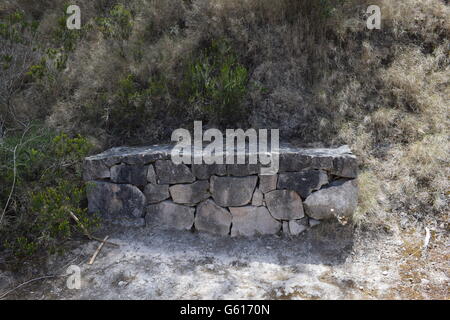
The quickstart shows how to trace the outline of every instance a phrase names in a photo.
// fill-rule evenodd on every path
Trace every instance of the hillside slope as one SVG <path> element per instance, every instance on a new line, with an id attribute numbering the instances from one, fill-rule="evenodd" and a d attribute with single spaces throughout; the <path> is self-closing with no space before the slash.
<path id="1" fill-rule="evenodd" d="M 450 7 L 446 0 L 311 1 L 303 0 L 210 0 L 104 0 L 98 1 L 78 0 L 82 14 L 82 30 L 66 29 L 65 0 L 5 0 L 0 5 L 0 57 L 3 68 L 0 78 L 0 155 L 3 160 L 0 175 L 0 203 L 3 210 L 0 229 L 7 230 L 1 244 L 7 251 L 34 252 L 42 243 L 42 232 L 29 229 L 39 211 L 29 201 L 41 189 L 72 193 L 65 187 L 64 179 L 80 183 L 78 162 L 87 152 L 87 144 L 92 145 L 90 153 L 121 144 L 136 145 L 168 141 L 172 130 L 181 127 L 190 128 L 194 120 L 202 120 L 206 127 L 279 128 L 283 139 L 304 146 L 349 144 L 360 161 L 360 204 L 354 218 L 356 228 L 393 232 L 422 237 L 426 227 L 432 230 L 433 239 L 448 239 L 449 162 L 450 40 Z M 380 5 L 382 13 L 382 30 L 368 30 L 366 24 L 368 3 Z M 41 132 L 64 133 L 64 149 L 50 146 L 56 141 Z M 49 176 L 43 183 L 44 172 L 55 167 L 49 149 L 58 157 L 58 179 Z M 71 219 L 57 215 L 57 225 Z M 30 162 L 35 149 L 40 161 Z M 33 168 L 16 166 L 22 160 Z M 19 244 L 11 244 L 12 239 L 24 238 Z M 69 205 L 77 207 L 83 200 Z"/>

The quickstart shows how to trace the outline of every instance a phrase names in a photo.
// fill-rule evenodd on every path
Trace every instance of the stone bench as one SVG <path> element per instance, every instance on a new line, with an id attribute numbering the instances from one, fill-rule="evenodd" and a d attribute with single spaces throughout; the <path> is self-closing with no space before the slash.
<path id="1" fill-rule="evenodd" d="M 292 235 L 297 235 L 324 219 L 337 218 L 343 222 L 351 217 L 357 205 L 357 162 L 355 157 L 347 146 L 330 149 L 301 149 L 281 145 L 279 153 L 279 172 L 273 176 L 261 175 L 257 165 L 204 165 L 175 165 L 171 160 L 171 145 L 156 145 L 151 147 L 129 148 L 115 148 L 85 159 L 83 175 L 88 184 L 87 192 L 89 213 L 96 212 L 109 219 L 118 220 L 140 219 L 177 229 L 204 231 L 220 235 L 243 236 L 251 236 L 259 234 L 276 234 L 281 232 Z"/>

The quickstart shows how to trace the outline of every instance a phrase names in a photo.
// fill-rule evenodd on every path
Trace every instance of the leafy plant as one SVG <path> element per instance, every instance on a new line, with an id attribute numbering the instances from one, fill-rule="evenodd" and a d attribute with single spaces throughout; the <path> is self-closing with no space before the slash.
<path id="1" fill-rule="evenodd" d="M 97 19 L 97 24 L 99 27 L 101 32 L 108 38 L 119 40 L 128 39 L 131 33 L 133 27 L 131 10 L 130 12 L 123 4 L 117 4 L 110 10 L 108 16 Z"/>
<path id="2" fill-rule="evenodd" d="M 82 230 L 71 219 L 70 212 L 76 215 L 87 229 L 95 228 L 99 220 L 94 216 L 88 215 L 86 208 L 82 205 L 85 197 L 85 187 L 81 177 L 81 167 L 82 160 L 90 150 L 91 146 L 85 138 L 78 135 L 71 137 L 63 133 L 57 134 L 40 126 L 33 126 L 21 134 L 6 137 L 0 147 L 0 158 L 2 162 L 0 173 L 0 204 L 3 211 L 0 223 L 0 247 L 4 246 L 10 253 L 19 258 L 32 255 L 41 250 L 52 252 L 61 250 L 63 242 Z"/>
<path id="3" fill-rule="evenodd" d="M 221 40 L 219 41 L 213 41 L 210 47 L 203 51 L 198 58 L 194 59 L 188 66 L 185 72 L 184 82 L 182 86 L 182 94 L 188 101 L 191 106 L 196 109 L 222 124 L 232 121 L 243 116 L 245 110 L 243 106 L 243 100 L 247 93 L 248 75 L 247 69 L 239 63 L 236 56 L 226 41 Z"/>

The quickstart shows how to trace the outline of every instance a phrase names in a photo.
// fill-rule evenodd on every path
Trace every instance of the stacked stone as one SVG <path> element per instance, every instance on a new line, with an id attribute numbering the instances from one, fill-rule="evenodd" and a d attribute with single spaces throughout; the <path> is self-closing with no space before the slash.
<path id="1" fill-rule="evenodd" d="M 98 155 L 86 158 L 84 165 L 84 178 L 88 183 L 88 195 L 89 211 L 98 213 L 115 220 L 135 218 L 144 218 L 175 229 L 204 231 L 220 235 L 243 236 L 284 233 L 295 236 L 323 220 L 333 218 L 350 219 L 357 205 L 357 162 L 355 157 L 347 146 L 334 149 L 299 149 L 286 146 L 281 147 L 279 157 L 279 173 L 272 175 L 260 175 L 259 165 L 196 165 L 174 164 L 170 159 L 171 145 L 142 148 L 115 148 Z"/>

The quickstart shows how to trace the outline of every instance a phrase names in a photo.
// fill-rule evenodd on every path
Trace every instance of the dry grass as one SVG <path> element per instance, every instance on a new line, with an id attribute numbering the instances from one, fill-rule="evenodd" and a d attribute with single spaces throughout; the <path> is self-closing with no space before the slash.
<path id="1" fill-rule="evenodd" d="M 178 90 L 186 64 L 214 39 L 228 39 L 240 62 L 249 70 L 249 88 L 245 103 L 250 107 L 250 115 L 241 121 L 244 126 L 282 128 L 282 137 L 306 144 L 317 142 L 324 144 L 349 144 L 359 157 L 362 171 L 360 179 L 361 204 L 356 218 L 361 223 L 384 220 L 388 212 L 407 212 L 417 219 L 442 219 L 448 203 L 448 149 L 448 114 L 450 62 L 449 54 L 450 8 L 441 0 L 374 1 L 382 7 L 382 31 L 367 31 L 364 20 L 367 3 L 360 1 L 346 1 L 327 14 L 320 10 L 315 1 L 224 0 L 166 0 L 100 1 L 94 5 L 90 0 L 79 1 L 85 15 L 83 22 L 93 26 L 70 54 L 68 62 L 57 83 L 59 89 L 52 99 L 36 98 L 36 92 L 23 93 L 17 103 L 51 111 L 46 120 L 49 125 L 88 135 L 101 148 L 122 143 L 149 143 L 167 139 L 174 128 L 191 123 L 192 117 L 189 102 L 179 98 Z M 109 119 L 112 111 L 117 105 L 121 79 L 133 74 L 136 87 L 146 89 L 151 81 L 165 80 L 163 93 L 147 97 L 143 104 L 152 117 L 137 121 L 134 131 L 127 135 L 115 133 L 116 124 Z M 108 10 L 121 1 L 132 14 L 132 31 L 129 39 L 109 39 L 96 28 L 96 17 L 109 17 Z M 61 6 L 55 5 L 44 10 L 33 1 L 19 1 L 14 4 L 7 2 L 0 9 L 2 15 L 18 6 L 42 21 L 40 28 L 49 41 L 55 18 L 61 15 Z M 40 101 L 37 105 L 29 101 Z"/>

